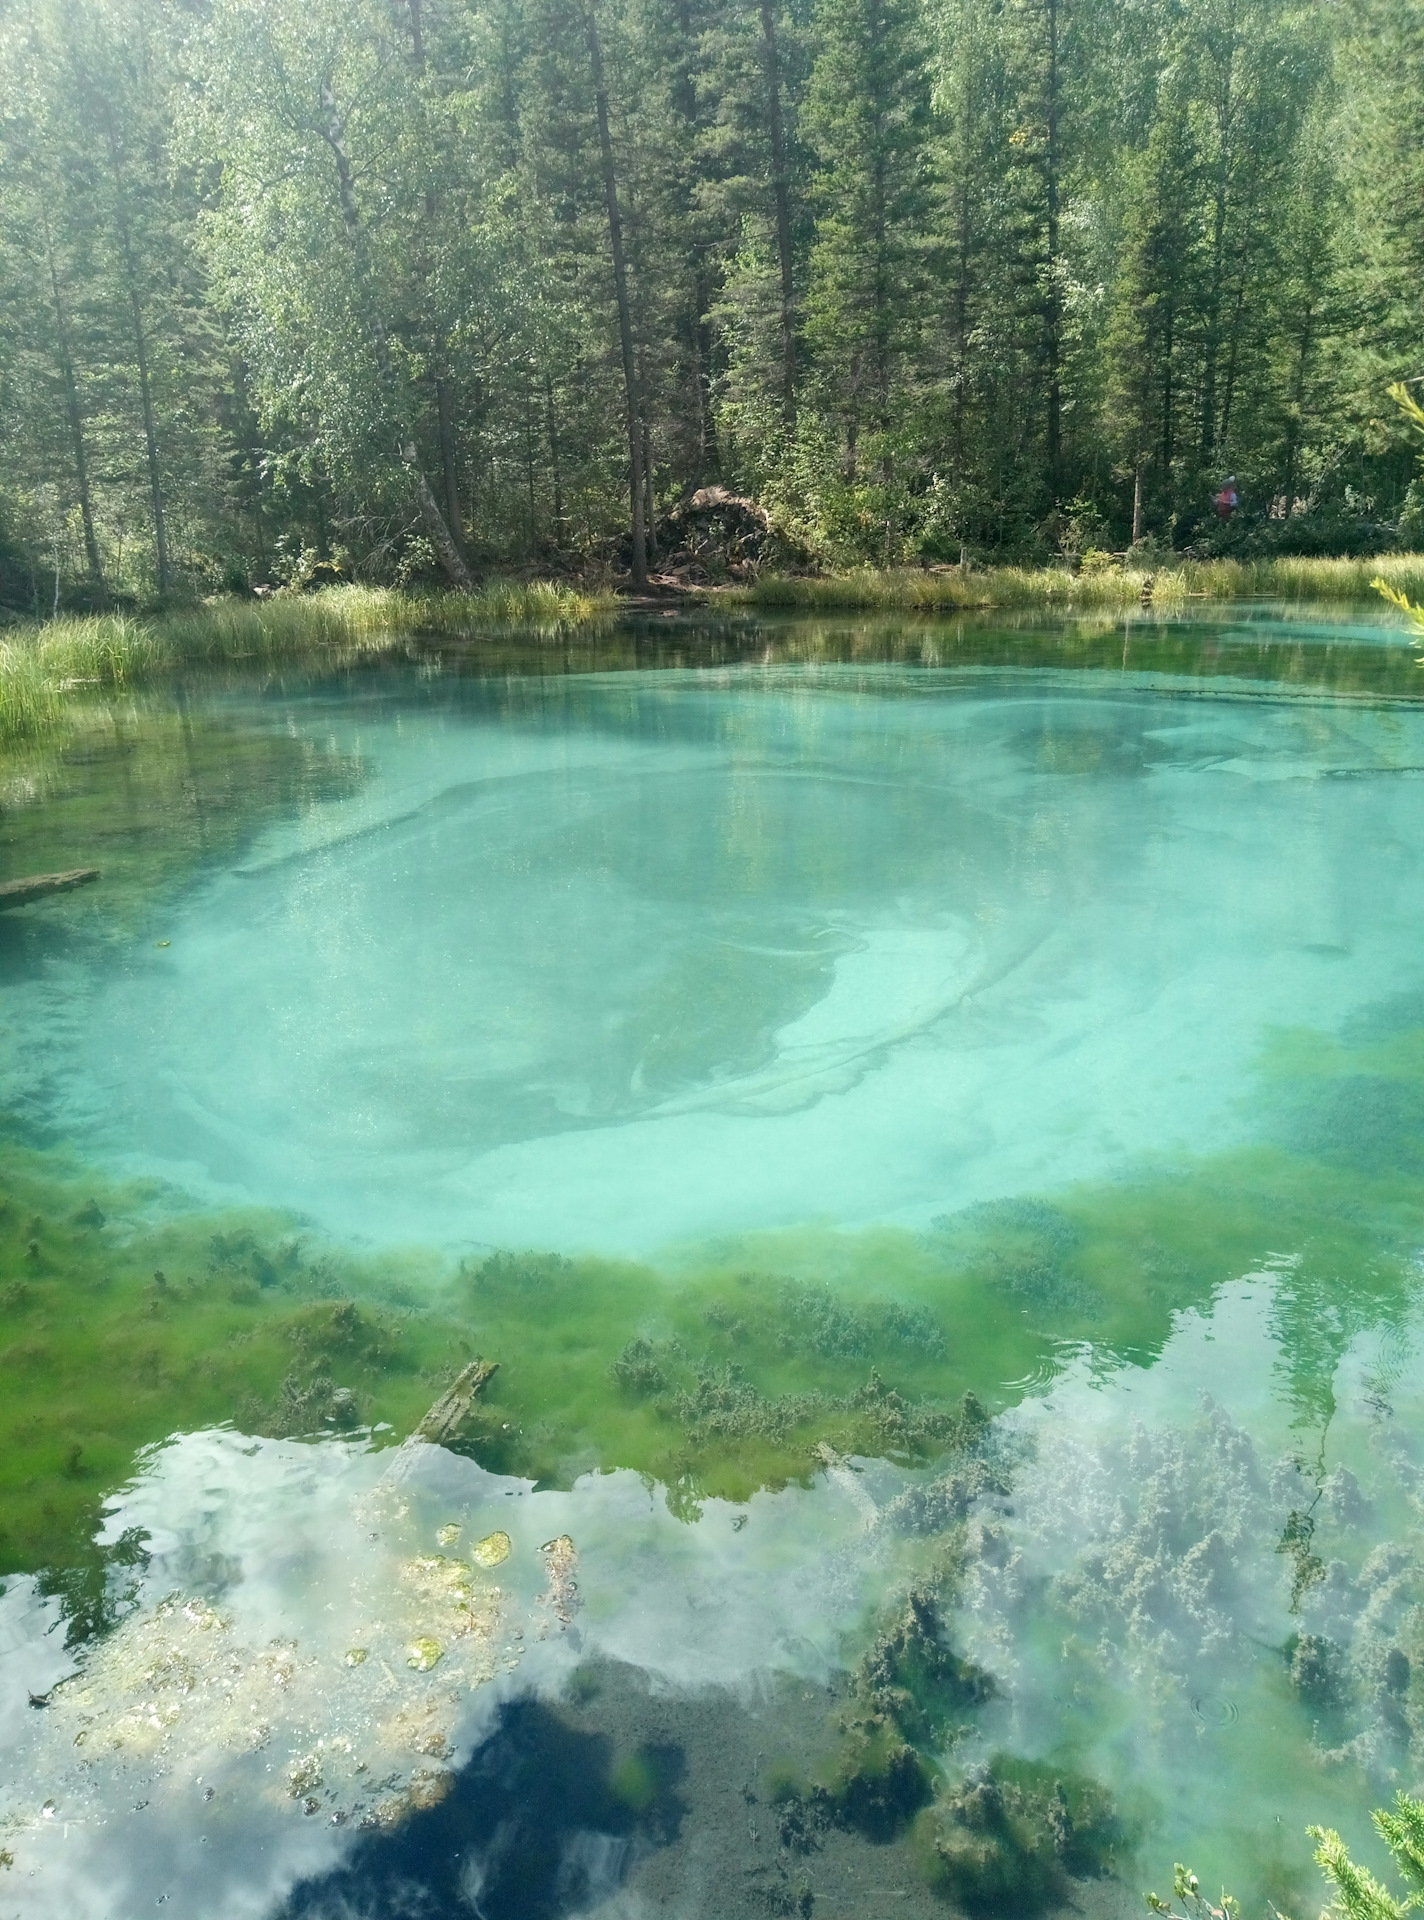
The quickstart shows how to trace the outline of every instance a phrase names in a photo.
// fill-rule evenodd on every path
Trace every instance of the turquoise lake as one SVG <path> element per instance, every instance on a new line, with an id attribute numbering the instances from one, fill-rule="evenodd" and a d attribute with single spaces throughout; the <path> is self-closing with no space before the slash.
<path id="1" fill-rule="evenodd" d="M 1135 1912 L 1183 1859 L 1258 1916 L 1319 1910 L 1308 1823 L 1336 1826 L 1372 1862 L 1367 1810 L 1424 1775 L 1424 1403 L 1417 1354 L 1424 1209 L 1424 686 L 1401 627 L 1370 609 L 1207 608 L 1161 620 L 641 622 L 574 640 L 422 647 L 380 666 L 163 687 L 0 782 L 0 879 L 52 855 L 46 820 L 82 822 L 105 880 L 0 921 L 0 1158 L 138 1194 L 132 1232 L 269 1211 L 309 1244 L 402 1273 L 391 1313 L 446 1312 L 448 1276 L 495 1275 L 470 1324 L 516 1381 L 522 1312 L 532 1353 L 577 1352 L 602 1272 L 658 1276 L 580 1400 L 576 1446 L 541 1402 L 542 1444 L 567 1470 L 350 1427 L 318 1437 L 232 1417 L 147 1447 L 101 1495 L 108 1610 L 92 1634 L 42 1566 L 0 1567 L 0 1916 L 501 1916 Z M 842 1364 L 928 1406 L 970 1390 L 993 1417 L 983 1436 L 841 1451 L 815 1423 L 861 1416 Z M 16 1220 L 0 1268 L 0 1365 L 25 1365 L 37 1252 Z M 745 1327 L 707 1293 L 707 1360 L 655 1305 L 691 1284 L 745 1290 Z M 800 1450 L 793 1471 L 700 1464 L 744 1436 Z M 684 1491 L 623 1438 L 681 1424 Z M 250 755 L 220 794 L 196 768 L 205 731 Z M 172 773 L 136 798 L 146 754 Z M 924 1602 L 929 1642 L 896 1626 Z"/>

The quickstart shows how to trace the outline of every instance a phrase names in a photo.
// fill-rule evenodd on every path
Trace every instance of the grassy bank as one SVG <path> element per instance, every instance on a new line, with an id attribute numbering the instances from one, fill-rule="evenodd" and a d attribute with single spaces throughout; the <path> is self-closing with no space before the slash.
<path id="1" fill-rule="evenodd" d="M 1111 566 L 1071 573 L 1064 567 L 926 571 L 861 569 L 830 576 L 774 576 L 718 594 L 719 602 L 761 609 L 899 611 L 1001 608 L 1113 608 L 1139 605 L 1146 580 L 1152 579 L 1154 606 L 1171 606 L 1193 598 L 1366 601 L 1372 598 L 1371 582 L 1381 577 L 1416 602 L 1424 597 L 1424 554 L 1357 559 L 1284 559 L 1243 562 L 1228 560 L 1171 562 L 1151 568 Z"/>
<path id="2" fill-rule="evenodd" d="M 0 739 L 34 737 L 50 731 L 63 717 L 68 694 L 85 686 L 122 687 L 186 667 L 242 660 L 277 661 L 322 654 L 355 655 L 383 650 L 395 637 L 413 630 L 448 634 L 516 622 L 555 629 L 583 623 L 613 611 L 614 599 L 553 582 L 515 583 L 495 581 L 472 593 L 417 596 L 391 589 L 344 585 L 310 595 L 280 594 L 265 601 L 226 599 L 154 615 L 107 614 L 20 625 L 0 639 Z"/>

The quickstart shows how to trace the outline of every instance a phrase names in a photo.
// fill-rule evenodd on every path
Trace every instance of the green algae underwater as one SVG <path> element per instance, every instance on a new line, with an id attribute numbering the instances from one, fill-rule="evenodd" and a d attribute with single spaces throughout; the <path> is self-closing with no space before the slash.
<path id="1" fill-rule="evenodd" d="M 675 1488 L 690 1518 L 703 1497 L 739 1500 L 819 1471 L 818 1446 L 923 1465 L 955 1447 L 968 1395 L 995 1411 L 1050 1380 L 1061 1356 L 1090 1342 L 1099 1368 L 1151 1364 L 1179 1314 L 1282 1247 L 1298 1256 L 1274 1303 L 1292 1398 L 1309 1424 L 1329 1415 L 1330 1381 L 1341 1354 L 1361 1330 L 1403 1319 L 1419 1293 L 1415 1251 L 1424 1236 L 1424 1008 L 1386 1006 L 1342 1035 L 1280 1034 L 1261 1066 L 1262 1144 L 1044 1198 L 977 1204 L 917 1235 L 897 1229 L 773 1231 L 682 1250 L 670 1266 L 513 1249 L 455 1262 L 428 1250 L 354 1254 L 280 1214 L 196 1209 L 152 1183 L 114 1187 L 57 1150 L 6 1140 L 0 1217 L 1 1551 L 12 1571 L 81 1564 L 104 1495 L 128 1474 L 140 1450 L 174 1431 L 229 1420 L 254 1433 L 305 1434 L 365 1424 L 400 1440 L 473 1354 L 498 1361 L 469 1445 L 490 1469 L 564 1486 L 586 1471 L 631 1467 Z"/>

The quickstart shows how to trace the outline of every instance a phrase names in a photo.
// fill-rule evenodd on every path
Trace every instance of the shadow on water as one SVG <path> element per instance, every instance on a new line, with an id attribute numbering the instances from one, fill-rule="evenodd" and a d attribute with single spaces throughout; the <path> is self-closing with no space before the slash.
<path id="1" fill-rule="evenodd" d="M 300 1884 L 283 1911 L 282 1920 L 464 1920 L 548 1920 L 593 1906 L 617 1890 L 634 1860 L 676 1842 L 688 1807 L 679 1793 L 685 1769 L 681 1746 L 652 1739 L 619 1762 L 609 1736 L 578 1729 L 545 1703 L 525 1699 L 505 1706 L 496 1731 L 453 1782 L 448 1796 L 395 1829 L 366 1836 L 340 1870 Z"/>

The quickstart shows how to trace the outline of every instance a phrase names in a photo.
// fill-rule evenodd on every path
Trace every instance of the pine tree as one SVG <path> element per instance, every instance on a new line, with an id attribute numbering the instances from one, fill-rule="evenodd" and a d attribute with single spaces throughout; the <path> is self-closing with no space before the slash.
<path id="1" fill-rule="evenodd" d="M 805 306 L 810 379 L 818 410 L 836 431 L 845 481 L 853 487 L 865 478 L 888 493 L 895 475 L 895 436 L 907 412 L 917 331 L 917 296 L 924 283 L 923 225 L 929 202 L 925 141 L 930 101 L 928 49 L 914 0 L 823 0 L 816 15 L 817 53 L 801 125 L 817 161 L 811 192 L 816 221 Z"/>
<path id="2" fill-rule="evenodd" d="M 1140 537 L 1151 523 L 1158 533 L 1167 533 L 1175 504 L 1174 477 L 1190 404 L 1189 378 L 1185 366 L 1191 299 L 1201 249 L 1199 163 L 1184 76 L 1179 66 L 1164 76 L 1146 149 L 1126 167 L 1119 278 L 1108 340 L 1110 408 L 1120 454 L 1134 485 L 1133 539 Z"/>

